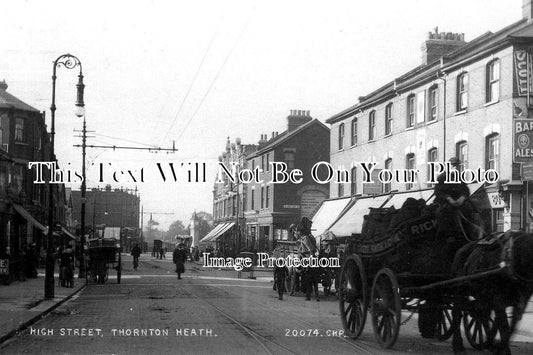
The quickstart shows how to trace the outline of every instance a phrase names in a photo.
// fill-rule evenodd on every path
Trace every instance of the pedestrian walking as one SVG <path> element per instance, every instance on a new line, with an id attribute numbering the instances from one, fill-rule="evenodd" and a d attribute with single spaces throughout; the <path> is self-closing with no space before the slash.
<path id="1" fill-rule="evenodd" d="M 72 288 L 74 284 L 74 256 L 73 251 L 71 246 L 69 245 L 61 252 L 60 257 L 60 271 L 61 287 L 68 287 Z"/>
<path id="2" fill-rule="evenodd" d="M 35 243 L 32 243 L 27 250 L 26 255 L 26 276 L 29 278 L 36 278 L 38 274 L 37 269 L 38 262 L 37 259 L 37 253 Z"/>
<path id="3" fill-rule="evenodd" d="M 141 250 L 138 244 L 137 244 L 132 248 L 131 252 L 131 256 L 133 256 L 133 266 L 134 270 L 137 270 L 139 263 L 139 258 L 141 254 Z"/>
<path id="4" fill-rule="evenodd" d="M 276 265 L 274 269 L 274 274 L 276 282 L 276 287 L 279 295 L 278 299 L 281 300 L 283 299 L 283 294 L 285 291 L 285 281 L 288 276 L 289 271 L 288 270 L 287 266 L 283 265 L 285 266 L 280 267 Z"/>
<path id="5" fill-rule="evenodd" d="M 176 263 L 176 272 L 178 275 L 178 279 L 181 279 L 181 274 L 185 272 L 185 269 L 184 264 L 186 260 L 187 256 L 186 253 L 185 246 L 183 243 L 179 243 L 175 249 L 173 253 L 173 261 L 175 265 Z"/>

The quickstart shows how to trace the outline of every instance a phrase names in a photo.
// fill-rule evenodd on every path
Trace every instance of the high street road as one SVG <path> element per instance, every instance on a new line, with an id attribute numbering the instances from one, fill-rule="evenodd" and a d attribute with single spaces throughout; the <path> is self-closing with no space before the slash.
<path id="1" fill-rule="evenodd" d="M 133 272 L 131 257 L 123 255 L 124 272 L 121 284 L 117 284 L 113 273 L 105 285 L 91 284 L 47 316 L 1 346 L 0 354 L 52 354 L 56 353 L 77 354 L 165 354 L 171 353 L 190 354 L 221 353 L 238 354 L 320 354 L 326 353 L 347 354 L 451 354 L 451 343 L 421 338 L 418 333 L 416 315 L 401 327 L 399 339 L 393 350 L 382 350 L 374 339 L 371 325 L 368 321 L 361 337 L 356 341 L 343 337 L 336 296 L 321 297 L 321 301 L 306 301 L 302 294 L 284 297 L 283 301 L 277 300 L 277 293 L 272 290 L 271 272 L 256 272 L 256 280 L 246 279 L 247 273 L 239 280 L 236 271 L 205 268 L 195 263 L 186 263 L 187 270 L 181 281 L 177 279 L 169 253 L 166 260 L 157 260 L 146 254 L 142 255 L 139 269 Z M 525 342 L 512 342 L 513 354 L 533 354 L 533 344 Z M 405 313 L 403 318 L 407 319 L 410 313 Z"/>

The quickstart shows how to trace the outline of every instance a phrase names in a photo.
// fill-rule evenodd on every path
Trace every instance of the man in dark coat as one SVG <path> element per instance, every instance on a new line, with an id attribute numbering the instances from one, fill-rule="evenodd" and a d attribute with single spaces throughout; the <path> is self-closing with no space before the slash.
<path id="1" fill-rule="evenodd" d="M 288 270 L 287 266 L 283 265 L 285 266 L 280 267 L 276 265 L 274 269 L 274 275 L 276 282 L 276 286 L 279 296 L 279 300 L 283 300 L 283 294 L 285 290 L 285 281 L 288 276 Z"/>
<path id="2" fill-rule="evenodd" d="M 439 206 L 437 212 L 437 220 L 438 226 L 437 235 L 439 239 L 444 240 L 451 238 L 455 238 L 461 231 L 461 221 L 458 212 L 461 211 L 466 218 L 471 218 L 471 206 L 467 201 L 470 196 L 469 187 L 463 182 L 451 182 L 445 181 L 446 175 L 447 174 L 443 173 L 437 177 L 438 184 L 435 187 L 435 201 Z M 457 157 L 452 157 L 449 161 L 453 169 L 457 170 L 461 162 Z"/>
<path id="3" fill-rule="evenodd" d="M 141 254 L 141 250 L 138 244 L 137 244 L 132 248 L 131 252 L 131 256 L 133 256 L 133 262 L 134 270 L 137 270 L 138 265 L 139 261 L 139 258 Z"/>
<path id="4" fill-rule="evenodd" d="M 180 243 L 175 249 L 173 253 L 173 261 L 176 265 L 176 272 L 178 275 L 178 279 L 181 279 L 181 274 L 185 272 L 184 264 L 186 260 L 187 256 L 184 244 Z"/>

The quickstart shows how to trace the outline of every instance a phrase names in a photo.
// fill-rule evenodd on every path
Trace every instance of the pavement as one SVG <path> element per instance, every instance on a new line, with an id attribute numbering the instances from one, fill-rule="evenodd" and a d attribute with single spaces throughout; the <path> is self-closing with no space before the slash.
<path id="1" fill-rule="evenodd" d="M 27 328 L 52 311 L 84 288 L 86 284 L 85 279 L 79 279 L 77 273 L 75 276 L 74 286 L 71 288 L 62 287 L 58 285 L 58 273 L 55 274 L 55 289 L 54 298 L 46 300 L 44 296 L 44 281 L 45 269 L 38 269 L 38 276 L 35 278 L 29 278 L 25 281 L 19 281 L 6 285 L 0 285 L 0 344 Z"/>

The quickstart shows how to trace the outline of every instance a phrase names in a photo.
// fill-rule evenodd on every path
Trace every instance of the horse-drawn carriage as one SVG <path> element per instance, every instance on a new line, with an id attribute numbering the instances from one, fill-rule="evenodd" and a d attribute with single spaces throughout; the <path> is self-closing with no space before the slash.
<path id="1" fill-rule="evenodd" d="M 93 282 L 104 284 L 108 279 L 110 268 L 116 270 L 117 278 L 117 284 L 121 282 L 122 265 L 121 264 L 121 249 L 119 241 L 113 238 L 95 238 L 93 239 L 88 239 L 86 245 L 87 247 L 85 261 L 87 274 L 86 283 Z"/>
<path id="2" fill-rule="evenodd" d="M 434 206 L 427 206 L 423 203 L 411 203 L 409 213 L 387 208 L 371 209 L 365 220 L 361 234 L 353 235 L 347 241 L 344 261 L 339 278 L 339 302 L 341 319 L 346 335 L 354 339 L 360 336 L 369 312 L 375 336 L 382 347 L 389 348 L 393 346 L 398 337 L 400 325 L 411 318 L 402 320 L 402 310 L 418 313 L 418 327 L 423 337 L 436 337 L 442 341 L 454 335 L 454 349 L 456 345 L 455 336 L 460 336 L 460 323 L 462 318 L 467 339 L 474 348 L 481 349 L 493 345 L 498 334 L 503 341 L 508 341 L 508 330 L 512 331 L 519 314 L 515 315 L 510 329 L 505 308 L 512 305 L 518 311 L 519 307 L 511 295 L 504 295 L 508 301 L 503 303 L 491 293 L 501 291 L 488 289 L 491 282 L 505 284 L 505 288 L 514 287 L 516 276 L 509 277 L 510 265 L 518 265 L 505 253 L 515 235 L 501 239 L 501 234 L 488 236 L 479 241 L 472 241 L 467 234 L 441 240 L 437 232 L 437 220 Z M 466 270 L 473 263 L 478 266 Z M 484 258 L 485 262 L 473 262 Z M 471 256 L 477 251 L 478 255 Z"/>

